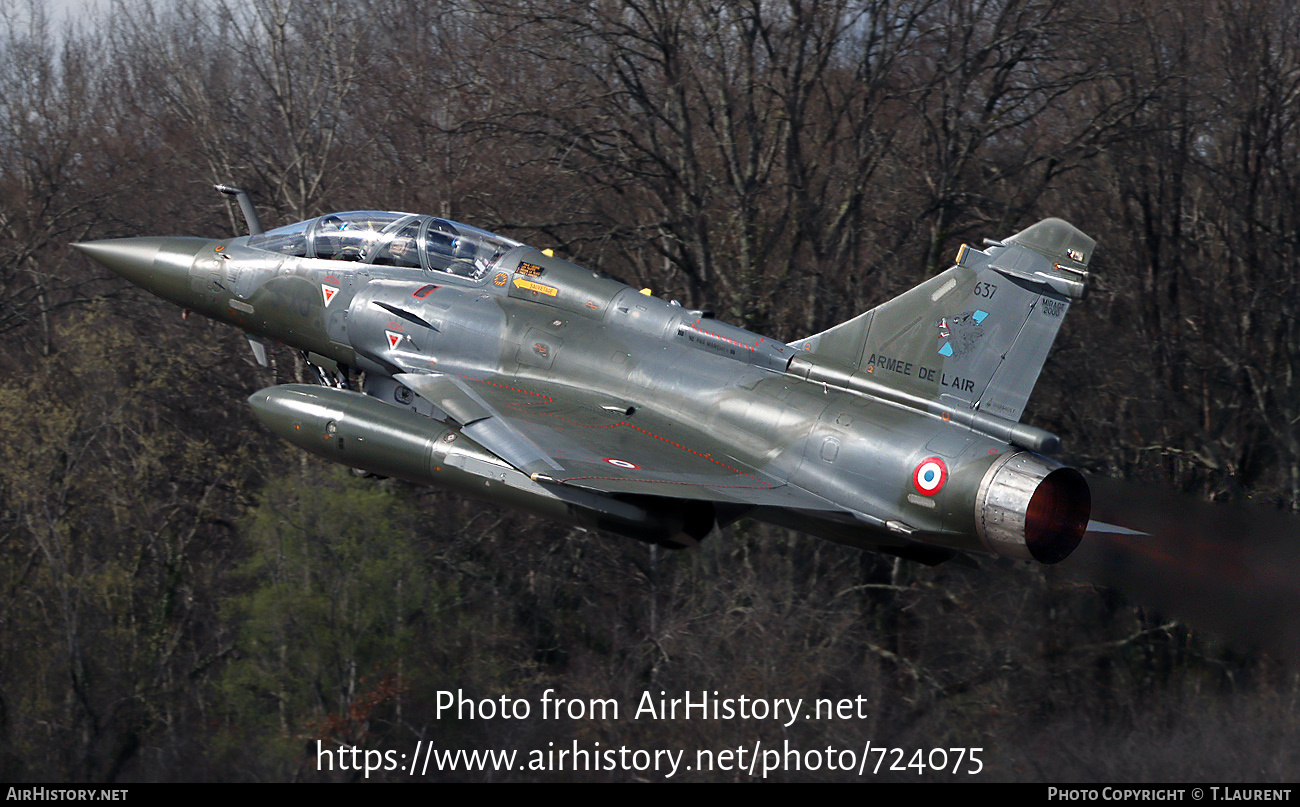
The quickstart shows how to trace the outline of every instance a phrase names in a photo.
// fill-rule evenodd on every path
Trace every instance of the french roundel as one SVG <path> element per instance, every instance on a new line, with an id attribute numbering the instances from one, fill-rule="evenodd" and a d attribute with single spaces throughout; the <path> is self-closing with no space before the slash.
<path id="1" fill-rule="evenodd" d="M 629 470 L 639 470 L 640 466 L 624 460 L 615 458 L 603 458 L 603 461 L 616 467 Z"/>
<path id="2" fill-rule="evenodd" d="M 920 462 L 914 471 L 913 476 L 914 486 L 919 493 L 926 496 L 933 496 L 941 490 L 946 481 L 948 473 L 945 463 L 939 457 L 930 457 Z"/>

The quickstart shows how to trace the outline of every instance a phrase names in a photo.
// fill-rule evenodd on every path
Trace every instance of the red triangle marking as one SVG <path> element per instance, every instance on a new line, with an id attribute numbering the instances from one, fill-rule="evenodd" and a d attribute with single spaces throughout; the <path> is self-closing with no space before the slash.
<path id="1" fill-rule="evenodd" d="M 386 334 L 390 343 L 390 349 L 395 349 L 402 338 L 402 334 L 386 331 Z"/>
<path id="2" fill-rule="evenodd" d="M 327 285 L 322 285 L 322 290 L 326 307 L 328 306 L 334 296 L 338 293 L 339 288 Z"/>

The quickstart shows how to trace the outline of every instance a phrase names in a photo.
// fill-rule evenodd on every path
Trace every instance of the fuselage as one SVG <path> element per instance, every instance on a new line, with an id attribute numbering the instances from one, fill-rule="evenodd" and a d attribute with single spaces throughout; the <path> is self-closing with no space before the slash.
<path id="1" fill-rule="evenodd" d="M 302 350 L 314 364 L 364 372 L 366 393 L 392 407 L 456 424 L 393 378 L 409 374 L 438 374 L 530 395 L 568 388 L 609 410 L 646 411 L 727 448 L 723 457 L 682 444 L 679 448 L 735 469 L 754 484 L 709 517 L 719 524 L 745 514 L 859 546 L 916 548 L 918 536 L 939 549 L 1001 551 L 984 540 L 977 499 L 998 465 L 1019 449 L 933 407 L 926 409 L 816 381 L 789 372 L 796 348 L 684 308 L 542 251 L 468 227 L 463 241 L 443 235 L 464 225 L 405 214 L 386 214 L 386 241 L 373 228 L 352 241 L 333 237 L 365 214 L 337 214 L 257 236 L 222 240 L 179 238 L 124 239 L 82 246 L 92 256 L 156 294 L 198 313 Z M 436 484 L 436 458 L 383 467 L 385 471 Z M 431 447 L 450 432 L 430 422 Z M 556 518 L 550 504 L 533 508 Z M 469 477 L 460 487 L 475 493 Z"/>

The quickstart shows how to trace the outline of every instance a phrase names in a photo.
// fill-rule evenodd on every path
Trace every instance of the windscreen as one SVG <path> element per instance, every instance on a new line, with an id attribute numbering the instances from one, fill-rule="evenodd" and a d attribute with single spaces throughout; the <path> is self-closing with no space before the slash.
<path id="1" fill-rule="evenodd" d="M 275 229 L 248 239 L 249 246 L 281 254 L 324 259 L 353 261 L 383 266 L 414 268 L 448 273 L 476 280 L 485 276 L 505 252 L 523 244 L 472 226 L 429 216 L 387 211 L 352 211 L 332 214 Z"/>

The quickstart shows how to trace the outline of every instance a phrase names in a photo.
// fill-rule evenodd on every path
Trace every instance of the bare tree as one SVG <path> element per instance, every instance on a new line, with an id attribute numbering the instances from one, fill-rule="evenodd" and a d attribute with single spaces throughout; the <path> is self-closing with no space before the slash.
<path id="1" fill-rule="evenodd" d="M 123 6 L 115 17 L 114 42 L 137 57 L 128 66 L 136 111 L 175 136 L 168 138 L 177 157 L 195 162 L 213 183 L 237 180 L 251 186 L 292 221 L 311 216 L 331 187 L 346 182 L 351 157 L 368 149 L 368 123 L 350 114 L 365 70 L 365 60 L 376 23 L 358 4 L 343 1 L 312 5 L 310 11 L 293 0 L 260 0 L 250 3 L 179 3 L 165 14 L 147 0 L 137 6 Z"/>
<path id="2" fill-rule="evenodd" d="M 113 188 L 102 180 L 114 172 L 105 165 L 113 160 L 109 117 L 102 112 L 103 89 L 96 77 L 104 69 L 97 38 L 68 31 L 61 37 L 53 32 L 41 5 L 22 7 L 9 1 L 0 5 L 0 162 L 0 333 L 11 333 L 36 320 L 40 325 L 39 349 L 46 354 L 52 347 L 52 311 L 86 299 L 89 277 L 57 272 L 68 241 L 83 235 L 102 218 Z"/>

